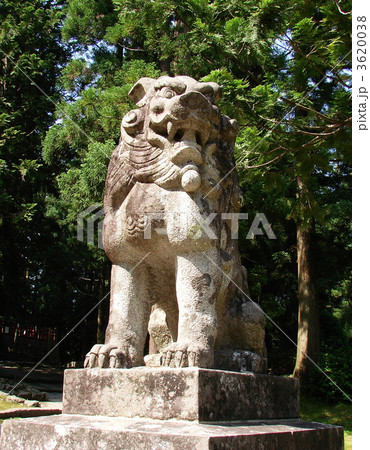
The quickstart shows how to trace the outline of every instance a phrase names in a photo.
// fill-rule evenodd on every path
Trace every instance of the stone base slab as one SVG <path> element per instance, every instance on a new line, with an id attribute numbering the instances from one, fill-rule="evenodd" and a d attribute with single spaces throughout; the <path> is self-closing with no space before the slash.
<path id="1" fill-rule="evenodd" d="M 66 370 L 64 377 L 63 404 L 63 413 L 70 414 L 96 415 L 131 418 L 136 417 L 166 420 L 172 419 L 189 420 L 202 422 L 222 421 L 299 418 L 299 384 L 297 379 L 264 375 L 252 373 L 242 373 L 196 368 L 173 369 L 169 368 L 149 368 L 141 367 L 129 369 L 90 369 Z"/>
<path id="2" fill-rule="evenodd" d="M 169 450 L 236 449 L 241 450 L 245 449 L 256 450 L 268 449 L 283 450 L 344 450 L 343 428 L 334 426 L 296 420 L 274 421 L 258 421 L 242 423 L 200 424 L 195 422 L 165 421 L 72 415 L 64 415 L 4 421 L 0 442 L 0 450 L 38 450 L 69 449 L 80 450 L 103 449 L 115 450 L 120 449 L 150 450 L 164 449 Z"/>

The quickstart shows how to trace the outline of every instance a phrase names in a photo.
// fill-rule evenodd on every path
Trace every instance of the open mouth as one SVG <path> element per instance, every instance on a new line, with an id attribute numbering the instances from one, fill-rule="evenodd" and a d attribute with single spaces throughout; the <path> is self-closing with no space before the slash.
<path id="1" fill-rule="evenodd" d="M 207 143 L 209 136 L 209 131 L 205 128 L 202 129 L 198 126 L 202 124 L 189 123 L 186 128 L 181 126 L 181 124 L 177 123 L 168 122 L 167 127 L 168 138 L 170 141 L 181 142 L 183 141 L 196 143 L 198 146 L 202 147 Z"/>
<path id="2" fill-rule="evenodd" d="M 168 121 L 167 124 L 162 123 L 158 124 L 151 122 L 150 127 L 154 132 L 166 138 L 173 143 L 185 143 L 188 145 L 192 145 L 200 151 L 207 142 L 209 138 L 209 134 L 208 127 L 200 122 L 197 121 L 175 122 Z"/>

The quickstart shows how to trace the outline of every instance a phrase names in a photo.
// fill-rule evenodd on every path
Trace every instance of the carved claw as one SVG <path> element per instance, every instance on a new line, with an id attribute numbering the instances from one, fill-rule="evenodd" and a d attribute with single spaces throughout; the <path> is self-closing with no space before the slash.
<path id="1" fill-rule="evenodd" d="M 103 345 L 97 344 L 93 346 L 90 352 L 86 355 L 84 363 L 84 367 L 87 368 L 97 367 L 97 362 L 98 358 L 99 350 L 102 346 Z"/>
<path id="2" fill-rule="evenodd" d="M 98 364 L 99 368 L 109 368 L 110 364 L 110 355 L 112 351 L 117 349 L 117 347 L 112 345 L 103 345 L 99 350 Z"/>
<path id="3" fill-rule="evenodd" d="M 115 348 L 111 350 L 109 360 L 109 367 L 112 368 L 128 368 L 132 367 L 132 362 L 128 352 L 125 352 L 117 348 Z"/>
<path id="4" fill-rule="evenodd" d="M 162 366 L 173 367 L 171 368 L 190 367 L 201 367 L 208 368 L 212 366 L 213 352 L 211 348 L 197 344 L 175 343 L 177 342 L 171 344 L 163 351 L 161 361 Z"/>
<path id="5" fill-rule="evenodd" d="M 188 359 L 187 355 L 186 350 L 177 350 L 175 353 L 175 359 L 174 357 L 175 363 L 175 367 L 184 367 L 188 366 Z"/>
<path id="6" fill-rule="evenodd" d="M 128 350 L 121 349 L 114 345 L 108 344 L 106 345 L 96 344 L 86 356 L 84 363 L 84 368 L 128 368 L 132 367 L 132 362 Z"/>

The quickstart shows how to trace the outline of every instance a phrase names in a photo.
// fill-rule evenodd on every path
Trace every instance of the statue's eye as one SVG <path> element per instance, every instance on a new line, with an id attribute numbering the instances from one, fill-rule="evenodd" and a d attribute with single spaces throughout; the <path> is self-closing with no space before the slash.
<path id="1" fill-rule="evenodd" d="M 164 87 L 160 90 L 159 95 L 162 97 L 169 99 L 175 96 L 176 94 L 177 96 L 176 91 L 169 87 Z"/>

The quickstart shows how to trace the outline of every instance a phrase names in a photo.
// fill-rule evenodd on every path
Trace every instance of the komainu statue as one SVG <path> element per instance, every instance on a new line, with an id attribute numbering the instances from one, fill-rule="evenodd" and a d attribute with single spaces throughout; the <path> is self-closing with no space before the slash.
<path id="1" fill-rule="evenodd" d="M 121 139 L 111 158 L 108 170 L 104 203 L 105 215 L 103 237 L 104 248 L 112 264 L 109 322 L 104 345 L 94 345 L 86 357 L 85 367 L 131 367 L 145 365 L 143 356 L 151 312 L 162 309 L 170 338 L 161 350 L 160 365 L 172 367 L 188 367 L 221 368 L 225 356 L 234 358 L 244 354 L 253 355 L 252 361 L 265 361 L 264 327 L 265 321 L 262 311 L 242 293 L 247 291 L 246 272 L 241 263 L 236 238 L 235 215 L 239 211 L 241 198 L 234 163 L 233 150 L 238 127 L 236 121 L 222 115 L 216 104 L 220 96 L 220 86 L 211 82 L 199 82 L 187 76 L 162 76 L 157 79 L 141 78 L 128 94 L 138 107 L 124 116 L 121 127 Z M 262 371 L 263 364 L 257 363 L 254 371 Z"/>

